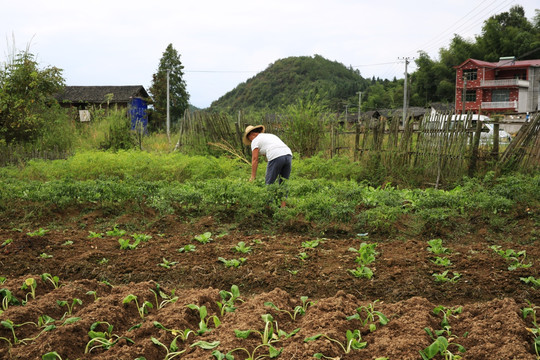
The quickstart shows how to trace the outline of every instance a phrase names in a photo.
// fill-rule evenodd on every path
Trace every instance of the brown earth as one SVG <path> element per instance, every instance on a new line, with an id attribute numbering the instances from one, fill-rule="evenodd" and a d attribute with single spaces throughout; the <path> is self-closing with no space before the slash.
<path id="1" fill-rule="evenodd" d="M 538 276 L 540 272 L 540 248 L 535 237 L 538 232 L 533 221 L 516 220 L 512 233 L 498 231 L 480 222 L 466 231 L 454 231 L 441 237 L 451 252 L 447 256 L 453 264 L 447 268 L 431 263 L 435 256 L 427 250 L 427 241 L 434 237 L 409 235 L 405 229 L 390 237 L 374 234 L 366 236 L 336 235 L 278 231 L 240 228 L 207 218 L 191 223 L 172 216 L 161 218 L 148 226 L 143 219 L 128 217 L 115 219 L 119 229 L 127 229 L 126 238 L 135 233 L 145 233 L 153 237 L 132 250 L 121 250 L 116 236 L 89 238 L 90 231 L 106 233 L 111 227 L 100 214 L 90 214 L 73 220 L 68 214 L 60 214 L 53 222 L 43 223 L 50 231 L 42 236 L 28 236 L 28 232 L 38 230 L 38 223 L 23 229 L 10 228 L 8 218 L 0 232 L 0 244 L 9 238 L 13 241 L 0 247 L 0 276 L 8 278 L 0 287 L 8 289 L 20 300 L 29 297 L 26 306 L 11 305 L 0 316 L 1 321 L 11 320 L 15 324 L 38 321 L 38 317 L 45 314 L 55 319 L 55 328 L 39 335 L 41 330 L 30 323 L 14 329 L 17 340 L 28 339 L 9 348 L 7 340 L 14 342 L 13 333 L 4 326 L 0 328 L 0 359 L 40 359 L 44 353 L 55 351 L 64 359 L 167 359 L 166 349 L 151 342 L 152 336 L 168 346 L 176 335 L 153 326 L 155 320 L 172 330 L 199 329 L 199 313 L 185 305 L 207 306 L 210 331 L 200 335 L 190 334 L 186 341 L 177 340 L 181 359 L 215 359 L 211 352 L 217 350 L 224 353 L 240 347 L 252 352 L 261 342 L 261 336 L 253 332 L 246 340 L 235 336 L 234 330 L 265 330 L 261 315 L 271 314 L 275 321 L 273 326 L 288 333 L 301 329 L 290 337 L 283 336 L 271 345 L 282 350 L 279 359 L 311 359 L 316 352 L 335 359 L 366 359 L 387 358 L 393 360 L 422 359 L 419 352 L 433 342 L 424 329 L 440 330 L 442 317 L 432 311 L 440 304 L 452 309 L 462 305 L 462 312 L 449 317 L 452 342 L 464 346 L 463 359 L 537 359 L 530 331 L 531 317 L 523 319 L 521 309 L 530 303 L 540 305 L 540 290 L 520 281 L 520 277 Z M 91 324 L 103 320 L 112 325 L 114 334 L 131 339 L 133 344 L 123 338 L 107 350 L 97 346 L 85 355 Z M 377 258 L 369 266 L 375 275 L 370 279 L 353 277 L 348 270 L 356 268 L 356 254 L 348 248 L 358 248 L 362 242 L 377 243 Z M 359 307 L 371 305 L 390 320 L 384 327 L 375 322 L 376 330 L 371 332 L 360 320 L 347 320 Z M 347 353 L 337 344 L 323 337 L 306 343 L 304 338 L 323 333 L 344 344 L 346 331 L 359 329 L 367 347 Z M 526 250 L 525 263 L 532 263 L 531 267 L 508 271 L 508 262 L 491 250 L 490 245 L 500 245 L 502 249 Z M 236 310 L 221 315 L 217 302 L 221 301 L 220 290 L 230 291 L 232 285 L 239 285 L 241 301 L 236 301 Z M 279 309 L 291 311 L 301 303 L 300 296 L 307 296 L 312 303 L 303 315 L 291 316 L 263 304 L 271 300 Z M 179 299 L 158 309 L 152 289 L 156 289 L 156 282 L 169 296 L 173 290 Z M 146 300 L 154 305 L 142 319 L 134 303 L 123 304 L 122 300 L 129 294 L 137 295 L 139 306 Z M 437 283 L 432 275 L 447 270 L 461 274 L 456 283 Z M 29 276 L 37 281 L 35 300 L 21 286 Z M 76 298 L 82 300 L 82 304 L 75 304 L 71 315 L 65 314 L 68 308 L 57 305 L 57 299 L 71 302 Z M 246 258 L 246 262 L 237 268 L 227 268 L 219 258 L 232 259 Z M 40 278 L 43 272 L 58 276 L 62 285 L 58 288 Z M 220 343 L 214 350 L 207 350 L 191 345 L 200 340 Z M 207 231 L 212 232 L 212 241 L 206 244 L 196 242 L 193 237 Z M 240 254 L 232 249 L 241 241 L 252 248 L 250 253 Z M 196 251 L 181 254 L 178 249 L 189 244 L 196 245 Z M 318 247 L 303 248 L 303 242 L 322 239 Z M 256 349 L 255 358 L 269 352 L 267 345 Z M 233 353 L 235 359 L 247 359 L 246 352 L 239 350 Z M 164 259 L 178 263 L 168 268 L 160 266 Z M 80 318 L 72 324 L 62 324 L 69 317 Z M 221 324 L 216 328 L 210 316 L 220 318 Z M 452 345 L 448 349 L 456 355 L 458 346 Z M 297 256 L 303 252 L 309 257 L 303 260 Z M 95 291 L 98 297 L 96 301 L 89 291 Z M 105 325 L 100 325 L 96 330 L 104 331 Z"/>

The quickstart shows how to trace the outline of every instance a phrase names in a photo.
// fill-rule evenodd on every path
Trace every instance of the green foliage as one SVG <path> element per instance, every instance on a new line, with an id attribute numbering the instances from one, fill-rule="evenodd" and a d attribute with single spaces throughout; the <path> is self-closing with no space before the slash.
<path id="1" fill-rule="evenodd" d="M 55 67 L 40 69 L 38 64 L 34 59 L 34 55 L 27 50 L 12 55 L 10 59 L 4 64 L 4 68 L 0 70 L 0 143 L 25 142 L 31 141 L 37 138 L 46 122 L 50 106 L 56 102 L 54 96 L 64 85 L 64 80 L 61 75 L 62 71 Z"/>
<path id="2" fill-rule="evenodd" d="M 154 102 L 155 113 L 152 114 L 152 118 L 150 122 L 154 128 L 163 129 L 166 121 L 167 105 L 167 71 L 170 71 L 169 77 L 170 111 L 171 122 L 178 122 L 188 108 L 189 94 L 186 89 L 186 84 L 183 78 L 184 74 L 183 70 L 184 68 L 180 59 L 180 55 L 171 43 L 169 44 L 163 54 L 160 60 L 157 72 L 152 77 L 152 83 L 148 91 L 152 94 Z"/>
<path id="3" fill-rule="evenodd" d="M 116 151 L 121 150 L 127 150 L 135 148 L 137 144 L 136 134 L 131 131 L 131 119 L 122 111 L 116 111 L 108 115 L 112 118 L 108 130 L 105 134 L 104 139 L 100 145 L 99 149 L 106 150 Z"/>

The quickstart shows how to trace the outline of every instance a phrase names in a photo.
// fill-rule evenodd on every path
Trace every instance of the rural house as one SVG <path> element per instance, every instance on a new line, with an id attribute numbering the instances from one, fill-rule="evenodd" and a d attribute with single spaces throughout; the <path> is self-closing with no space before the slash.
<path id="1" fill-rule="evenodd" d="M 133 86 L 66 86 L 63 91 L 57 95 L 57 99 L 62 107 L 68 107 L 77 109 L 79 113 L 79 117 L 80 121 L 90 121 L 90 115 L 89 108 L 93 107 L 106 109 L 113 108 L 128 109 L 132 124 L 132 129 L 134 129 L 138 123 L 143 125 L 145 130 L 147 126 L 147 110 L 148 104 L 151 100 L 147 92 L 142 85 L 135 85 Z"/>
<path id="2" fill-rule="evenodd" d="M 469 59 L 456 67 L 456 102 L 455 109 L 457 113 L 468 112 L 488 114 L 523 114 L 538 111 L 540 99 L 540 59 L 519 61 L 512 57 L 501 57 L 498 62 L 489 62 L 473 59 Z"/>

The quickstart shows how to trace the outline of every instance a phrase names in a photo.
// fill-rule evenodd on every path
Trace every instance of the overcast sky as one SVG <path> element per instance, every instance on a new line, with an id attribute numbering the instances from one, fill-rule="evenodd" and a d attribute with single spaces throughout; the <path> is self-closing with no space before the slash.
<path id="1" fill-rule="evenodd" d="M 181 56 L 190 103 L 200 108 L 206 108 L 215 100 L 278 60 L 292 56 L 312 56 L 316 54 L 359 70 L 363 77 L 404 78 L 404 58 L 414 58 L 419 50 L 427 51 L 431 58 L 437 59 L 439 47 L 447 47 L 455 32 L 468 40 L 480 34 L 483 22 L 490 16 L 505 11 L 518 4 L 524 7 L 527 18 L 532 19 L 540 5 L 538 0 L 311 0 L 154 0 L 93 0 L 85 1 L 63 0 L 0 0 L 0 45 L 2 63 L 14 49 L 24 50 L 28 45 L 42 67 L 55 66 L 62 69 L 67 85 L 142 85 L 148 90 L 165 48 L 171 43 Z M 408 71 L 415 71 L 413 60 Z"/>

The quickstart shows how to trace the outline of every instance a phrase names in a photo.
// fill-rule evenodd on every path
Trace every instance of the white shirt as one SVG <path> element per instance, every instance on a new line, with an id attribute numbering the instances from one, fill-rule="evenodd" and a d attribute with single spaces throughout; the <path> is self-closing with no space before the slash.
<path id="1" fill-rule="evenodd" d="M 251 150 L 259 148 L 259 154 L 266 156 L 269 162 L 276 158 L 286 155 L 292 155 L 291 149 L 277 136 L 272 134 L 264 133 L 259 133 L 253 140 L 251 144 Z"/>

